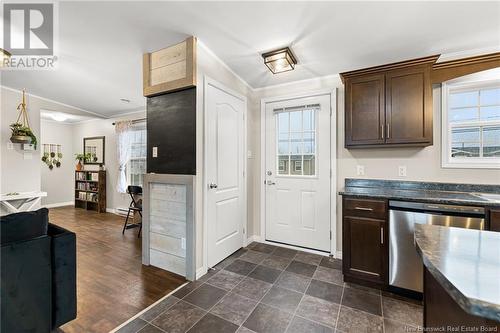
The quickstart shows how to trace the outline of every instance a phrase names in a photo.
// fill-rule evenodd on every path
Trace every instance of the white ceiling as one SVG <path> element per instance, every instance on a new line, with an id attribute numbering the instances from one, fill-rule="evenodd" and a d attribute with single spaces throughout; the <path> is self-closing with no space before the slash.
<path id="1" fill-rule="evenodd" d="M 500 2 L 225 2 L 59 2 L 59 57 L 57 70 L 51 71 L 5 71 L 2 76 L 2 84 L 15 89 L 27 88 L 30 93 L 108 116 L 145 109 L 145 101 L 142 95 L 142 54 L 179 42 L 189 35 L 195 35 L 253 88 L 328 75 L 370 66 L 440 53 L 451 53 L 500 45 Z M 261 53 L 278 47 L 290 45 L 299 63 L 294 71 L 273 76 L 262 63 Z M 130 99 L 130 103 L 121 103 L 120 98 Z"/>

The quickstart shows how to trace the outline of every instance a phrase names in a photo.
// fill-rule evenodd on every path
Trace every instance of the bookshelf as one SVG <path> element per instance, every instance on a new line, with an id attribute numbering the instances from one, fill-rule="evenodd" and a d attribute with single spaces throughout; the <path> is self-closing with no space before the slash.
<path id="1" fill-rule="evenodd" d="M 102 212 L 106 212 L 106 171 L 75 171 L 75 208 L 79 208 L 96 211 L 100 213 Z"/>

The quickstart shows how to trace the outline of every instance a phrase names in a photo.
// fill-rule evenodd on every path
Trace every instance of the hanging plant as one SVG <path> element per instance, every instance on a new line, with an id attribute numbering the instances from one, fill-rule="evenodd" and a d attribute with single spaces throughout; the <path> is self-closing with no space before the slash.
<path id="1" fill-rule="evenodd" d="M 19 113 L 18 117 L 15 123 L 10 125 L 11 132 L 12 130 L 10 141 L 14 143 L 31 144 L 35 145 L 34 146 L 36 150 L 37 146 L 37 139 L 29 125 L 29 121 L 26 106 L 25 90 L 23 90 L 22 101 L 18 106 L 17 109 Z"/>
<path id="2" fill-rule="evenodd" d="M 48 166 L 49 170 L 53 170 L 54 166 L 58 168 L 60 168 L 62 164 L 61 161 L 63 155 L 61 152 L 61 145 L 55 144 L 43 144 L 43 150 L 44 152 L 42 157 L 41 160 Z"/>

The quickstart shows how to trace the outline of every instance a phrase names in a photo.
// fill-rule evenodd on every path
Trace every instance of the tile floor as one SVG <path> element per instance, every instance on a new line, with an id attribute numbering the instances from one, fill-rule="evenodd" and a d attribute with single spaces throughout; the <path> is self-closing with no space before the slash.
<path id="1" fill-rule="evenodd" d="M 422 307 L 418 302 L 380 291 L 343 282 L 341 270 L 341 261 L 307 253 L 261 243 L 252 243 L 246 248 L 240 250 L 226 259 L 199 280 L 190 283 L 149 310 L 119 330 L 120 333 L 203 332 L 217 333 L 234 332 L 281 333 L 326 332 L 407 332 L 416 331 L 417 327 L 422 325 Z"/>

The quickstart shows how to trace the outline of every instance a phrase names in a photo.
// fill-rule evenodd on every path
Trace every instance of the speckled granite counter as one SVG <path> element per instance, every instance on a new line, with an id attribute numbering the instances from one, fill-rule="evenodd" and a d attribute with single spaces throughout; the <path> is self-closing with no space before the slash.
<path id="1" fill-rule="evenodd" d="M 493 193 L 500 194 L 500 186 L 496 185 L 456 184 L 446 183 L 424 182 L 384 180 L 350 179 L 345 179 L 345 188 L 338 193 L 342 195 L 379 198 L 394 200 L 418 201 L 435 203 L 450 204 L 465 204 L 483 206 L 500 206 L 500 203 L 482 198 L 473 193 Z"/>
<path id="2" fill-rule="evenodd" d="M 417 224 L 415 228 L 415 239 L 417 251 L 421 256 L 426 267 L 434 277 L 450 295 L 457 304 L 467 313 L 500 322 L 500 233 L 467 229 Z"/>

